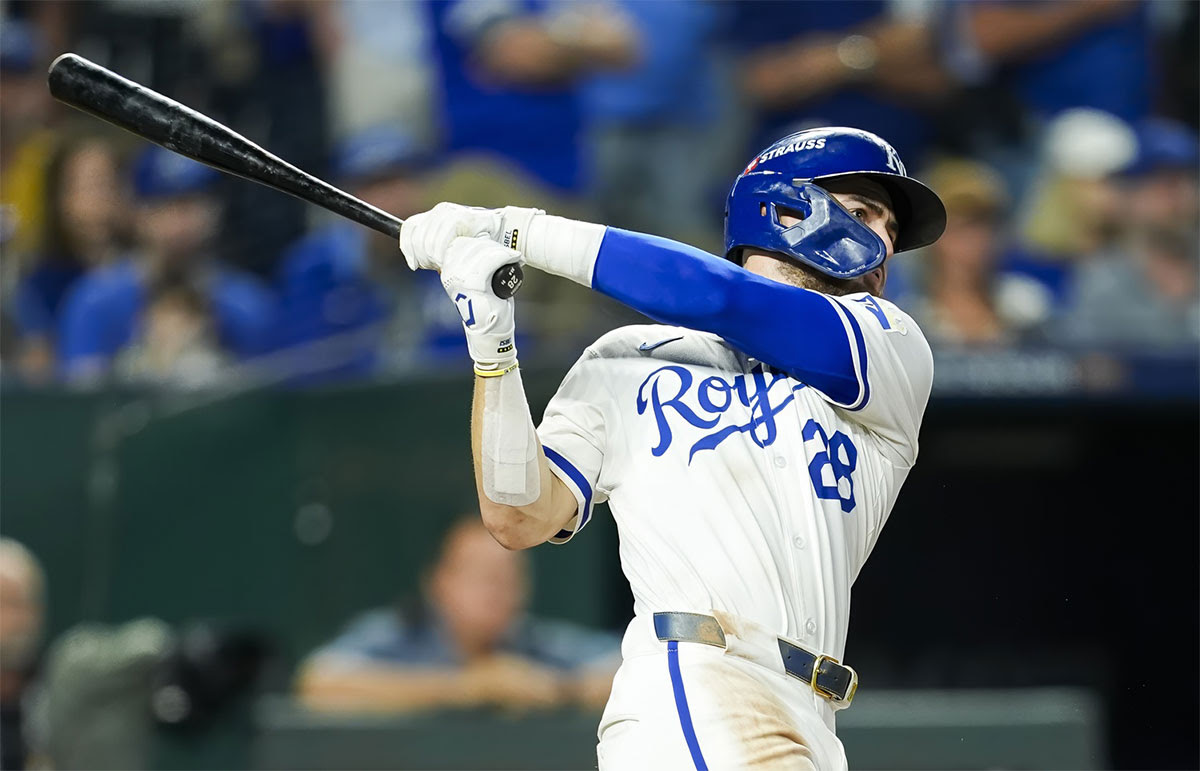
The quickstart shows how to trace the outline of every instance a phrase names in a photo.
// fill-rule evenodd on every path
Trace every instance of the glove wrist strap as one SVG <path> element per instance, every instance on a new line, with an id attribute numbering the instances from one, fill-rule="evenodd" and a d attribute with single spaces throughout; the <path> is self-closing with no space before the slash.
<path id="1" fill-rule="evenodd" d="M 474 367 L 474 372 L 478 377 L 489 378 L 500 377 L 518 369 L 519 363 L 515 359 L 510 363 L 493 365 L 492 369 L 482 368 L 477 362 Z"/>

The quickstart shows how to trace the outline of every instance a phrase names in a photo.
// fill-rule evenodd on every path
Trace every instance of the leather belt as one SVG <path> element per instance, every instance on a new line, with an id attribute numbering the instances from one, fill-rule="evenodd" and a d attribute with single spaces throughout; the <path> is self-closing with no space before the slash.
<path id="1" fill-rule="evenodd" d="M 816 693 L 843 708 L 849 706 L 857 690 L 858 678 L 855 670 L 826 655 L 815 654 L 783 638 L 777 638 L 784 669 L 787 674 L 810 685 Z M 683 612 L 658 612 L 653 615 L 655 633 L 660 641 L 676 641 L 698 643 L 722 648 L 726 647 L 725 633 L 716 618 L 703 614 Z"/>

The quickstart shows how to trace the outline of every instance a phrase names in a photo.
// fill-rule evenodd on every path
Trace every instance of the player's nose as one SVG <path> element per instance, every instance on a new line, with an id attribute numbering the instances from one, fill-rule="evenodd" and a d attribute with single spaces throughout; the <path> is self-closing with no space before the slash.
<path id="1" fill-rule="evenodd" d="M 885 260 L 891 258 L 894 253 L 894 240 L 890 232 L 885 228 L 881 228 L 876 231 L 881 237 L 885 244 L 886 250 L 886 255 Z"/>

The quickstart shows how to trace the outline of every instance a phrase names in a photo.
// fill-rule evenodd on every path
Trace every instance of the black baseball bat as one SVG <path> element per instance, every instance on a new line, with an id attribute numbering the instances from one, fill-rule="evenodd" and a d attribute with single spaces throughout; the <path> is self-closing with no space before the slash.
<path id="1" fill-rule="evenodd" d="M 398 240 L 403 220 L 381 210 L 286 162 L 224 125 L 192 109 L 75 54 L 66 52 L 55 59 L 48 71 L 49 90 L 56 99 L 173 151 L 221 171 L 251 180 L 317 205 Z M 520 287 L 524 275 L 516 263 L 500 267 L 492 277 L 492 290 L 501 298 L 511 297 Z"/>

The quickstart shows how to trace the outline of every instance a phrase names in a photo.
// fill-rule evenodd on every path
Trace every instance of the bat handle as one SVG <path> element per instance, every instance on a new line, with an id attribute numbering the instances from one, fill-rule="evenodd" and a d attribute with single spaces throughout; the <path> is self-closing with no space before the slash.
<path id="1" fill-rule="evenodd" d="M 520 265 L 515 262 L 501 267 L 492 275 L 491 287 L 494 294 L 501 299 L 511 298 L 520 289 L 524 278 L 523 271 Z"/>

